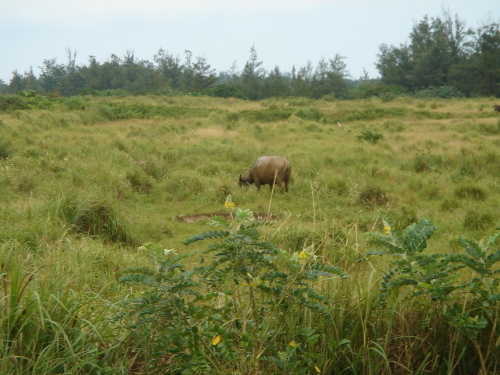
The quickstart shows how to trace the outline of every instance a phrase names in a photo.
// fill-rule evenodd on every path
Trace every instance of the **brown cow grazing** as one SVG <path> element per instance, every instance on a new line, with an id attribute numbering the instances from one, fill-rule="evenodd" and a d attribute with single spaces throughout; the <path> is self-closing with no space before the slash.
<path id="1" fill-rule="evenodd" d="M 240 174 L 239 179 L 239 185 L 248 187 L 255 182 L 258 191 L 260 191 L 260 185 L 270 184 L 270 190 L 273 191 L 274 183 L 279 186 L 281 193 L 288 192 L 288 186 L 290 181 L 291 171 L 291 165 L 285 157 L 281 156 L 260 156 L 250 169 L 248 174 L 244 176 Z"/>
<path id="2" fill-rule="evenodd" d="M 493 105 L 494 110 L 498 112 L 500 112 L 500 105 Z"/>

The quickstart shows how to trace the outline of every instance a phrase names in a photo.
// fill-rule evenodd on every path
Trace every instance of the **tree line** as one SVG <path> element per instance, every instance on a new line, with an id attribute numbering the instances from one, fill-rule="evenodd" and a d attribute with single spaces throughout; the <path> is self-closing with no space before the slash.
<path id="1" fill-rule="evenodd" d="M 500 96 L 500 23 L 492 21 L 483 22 L 477 29 L 467 28 L 464 22 L 445 13 L 440 17 L 425 17 L 413 27 L 406 43 L 398 46 L 380 45 L 376 65 L 380 78 L 372 79 L 366 74 L 355 81 L 350 77 L 344 57 L 337 54 L 333 58 L 320 60 L 315 67 L 311 62 L 297 69 L 293 67 L 291 72 L 282 72 L 278 66 L 267 72 L 259 60 L 255 47 L 251 47 L 249 57 L 240 72 L 234 63 L 228 71 L 216 72 L 204 57 L 193 57 L 192 51 L 185 51 L 183 58 L 161 49 L 154 55 L 153 61 L 137 59 L 133 51 L 127 51 L 122 58 L 113 54 L 104 62 L 98 62 L 94 56 L 90 56 L 86 65 L 76 65 L 76 51 L 67 48 L 67 62 L 60 65 L 55 58 L 44 60 L 37 78 L 31 69 L 23 74 L 14 71 L 9 83 L 0 82 L 0 93 L 11 94 L 29 91 L 44 95 L 71 96 L 82 94 L 165 94 L 188 93 L 227 97 L 231 96 L 255 100 L 273 97 L 287 97 L 298 96 L 316 99 L 326 96 L 343 99 L 406 94 L 447 97 L 462 96 Z"/>

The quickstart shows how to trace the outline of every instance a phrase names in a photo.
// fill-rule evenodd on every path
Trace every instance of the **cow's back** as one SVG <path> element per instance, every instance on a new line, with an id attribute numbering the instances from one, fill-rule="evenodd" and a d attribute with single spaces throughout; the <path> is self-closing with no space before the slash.
<path id="1" fill-rule="evenodd" d="M 291 167 L 289 161 L 285 157 L 281 156 L 260 156 L 256 161 L 252 169 L 255 178 L 259 179 L 260 181 L 269 183 L 278 175 L 289 174 Z"/>

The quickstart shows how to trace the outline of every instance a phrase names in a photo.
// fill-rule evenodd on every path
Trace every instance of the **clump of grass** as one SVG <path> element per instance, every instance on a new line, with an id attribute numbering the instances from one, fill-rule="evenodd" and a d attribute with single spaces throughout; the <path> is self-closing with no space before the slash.
<path id="1" fill-rule="evenodd" d="M 34 191 L 36 187 L 36 178 L 31 174 L 22 174 L 24 175 L 20 175 L 16 185 L 16 191 L 17 191 L 21 193 L 28 194 L 32 193 Z"/>
<path id="2" fill-rule="evenodd" d="M 4 140 L 0 139 L 0 160 L 4 160 L 10 158 L 14 154 L 14 150 L 10 143 Z"/>
<path id="3" fill-rule="evenodd" d="M 379 140 L 383 139 L 385 137 L 380 133 L 375 132 L 368 130 L 362 130 L 358 136 L 357 135 L 358 140 L 363 141 L 365 141 L 372 144 L 376 144 Z"/>
<path id="4" fill-rule="evenodd" d="M 206 190 L 205 179 L 193 170 L 192 172 L 176 173 L 171 174 L 162 184 L 161 189 L 172 195 L 172 197 L 176 197 L 179 199 L 185 199 L 192 196 L 200 194 Z"/>
<path id="5" fill-rule="evenodd" d="M 341 197 L 343 196 L 347 196 L 349 193 L 350 189 L 348 184 L 346 180 L 340 179 L 336 179 L 332 181 L 330 181 L 327 185 L 327 192 L 331 192 Z"/>
<path id="6" fill-rule="evenodd" d="M 459 168 L 459 173 L 461 176 L 465 176 L 474 177 L 476 174 L 476 170 L 474 166 L 470 163 L 463 163 Z"/>
<path id="7" fill-rule="evenodd" d="M 312 107 L 310 108 L 302 108 L 297 111 L 298 112 L 293 113 L 298 117 L 305 120 L 309 120 L 318 121 L 323 117 L 321 112 L 317 109 Z"/>
<path id="8" fill-rule="evenodd" d="M 419 173 L 423 172 L 427 172 L 441 169 L 444 165 L 444 161 L 442 155 L 420 154 L 414 157 L 413 166 L 414 170 Z"/>
<path id="9" fill-rule="evenodd" d="M 127 227 L 123 219 L 120 218 L 113 207 L 108 203 L 102 200 L 72 195 L 67 195 L 59 198 L 56 202 L 52 204 L 51 210 L 55 218 L 65 223 L 72 232 L 81 235 L 100 238 L 113 243 L 119 243 L 127 245 L 137 245 L 137 239 Z"/>
<path id="10" fill-rule="evenodd" d="M 99 310 L 105 310 L 95 305 L 90 307 L 88 298 L 68 288 L 70 280 L 64 276 L 51 277 L 49 281 L 43 281 L 37 272 L 27 272 L 23 270 L 17 249 L 5 243 L 1 248 L 0 265 L 0 343 L 0 374 L 50 374 L 61 373 L 88 374 L 107 373 L 106 365 L 102 360 L 105 356 L 107 344 L 104 339 L 104 313 L 101 317 Z M 89 307 L 94 311 L 91 319 L 81 319 L 82 315 L 87 315 Z"/>
<path id="11" fill-rule="evenodd" d="M 397 228 L 404 228 L 409 226 L 417 222 L 418 222 L 418 218 L 417 213 L 414 207 L 410 207 L 406 205 L 402 205 L 397 211 L 394 215 L 394 221 L 396 225 Z"/>
<path id="12" fill-rule="evenodd" d="M 134 191 L 144 193 L 148 193 L 153 187 L 153 183 L 150 177 L 140 169 L 135 169 L 126 173 L 126 179 L 131 186 Z"/>
<path id="13" fill-rule="evenodd" d="M 500 120 L 495 124 L 482 123 L 478 124 L 478 130 L 481 134 L 490 135 L 496 135 L 500 134 Z"/>
<path id="14" fill-rule="evenodd" d="M 495 218 L 491 213 L 476 209 L 472 209 L 467 211 L 463 219 L 463 227 L 468 230 L 479 231 L 487 229 L 493 226 L 495 222 Z"/>
<path id="15" fill-rule="evenodd" d="M 453 211 L 460 207 L 461 205 L 459 200 L 451 198 L 452 199 L 449 198 L 444 200 L 443 201 L 441 204 L 441 209 L 444 211 Z"/>
<path id="16" fill-rule="evenodd" d="M 367 186 L 360 192 L 359 197 L 360 204 L 370 207 L 387 205 L 389 203 L 389 199 L 386 192 L 381 188 L 377 186 Z"/>
<path id="17" fill-rule="evenodd" d="M 488 194 L 487 193 L 482 187 L 470 185 L 466 185 L 468 186 L 461 186 L 456 188 L 454 193 L 457 198 L 464 199 L 472 199 L 478 201 L 484 201 L 486 198 Z"/>
<path id="18" fill-rule="evenodd" d="M 291 252 L 298 252 L 312 244 L 316 244 L 324 242 L 324 234 L 317 230 L 308 228 L 305 228 L 301 226 L 290 226 L 279 231 L 274 238 L 274 241 L 279 244 L 281 248 L 284 248 Z"/>

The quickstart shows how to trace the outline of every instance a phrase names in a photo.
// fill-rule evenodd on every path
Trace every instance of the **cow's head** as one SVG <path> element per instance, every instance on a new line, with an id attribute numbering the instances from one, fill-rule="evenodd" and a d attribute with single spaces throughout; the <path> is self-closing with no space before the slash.
<path id="1" fill-rule="evenodd" d="M 239 185 L 240 187 L 244 186 L 245 187 L 249 187 L 250 185 L 249 179 L 241 174 L 239 176 Z"/>

